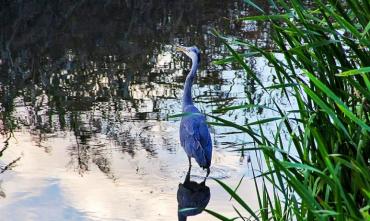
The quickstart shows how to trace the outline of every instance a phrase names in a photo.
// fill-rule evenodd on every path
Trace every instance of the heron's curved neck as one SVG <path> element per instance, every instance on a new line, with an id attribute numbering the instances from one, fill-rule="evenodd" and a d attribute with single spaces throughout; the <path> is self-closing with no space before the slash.
<path id="1" fill-rule="evenodd" d="M 191 91 L 194 78 L 195 78 L 198 67 L 198 61 L 195 60 L 195 58 L 192 62 L 192 66 L 190 71 L 186 78 L 185 84 L 184 86 L 183 103 L 183 110 L 187 105 L 191 105 L 193 104 L 192 99 L 192 93 Z"/>

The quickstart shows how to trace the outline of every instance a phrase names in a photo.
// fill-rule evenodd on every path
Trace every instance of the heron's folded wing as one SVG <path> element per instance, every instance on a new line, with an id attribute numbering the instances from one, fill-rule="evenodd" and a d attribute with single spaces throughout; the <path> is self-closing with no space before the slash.
<path id="1" fill-rule="evenodd" d="M 203 150 L 207 159 L 207 161 L 210 161 L 212 156 L 212 142 L 211 137 L 209 132 L 208 127 L 205 121 L 204 122 L 199 124 L 199 131 L 200 143 Z"/>

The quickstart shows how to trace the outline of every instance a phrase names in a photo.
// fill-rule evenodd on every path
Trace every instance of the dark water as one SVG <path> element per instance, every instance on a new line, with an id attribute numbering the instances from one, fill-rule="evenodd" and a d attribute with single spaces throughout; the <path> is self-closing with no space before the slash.
<path id="1" fill-rule="evenodd" d="M 215 28 L 223 33 L 251 40 L 260 45 L 269 46 L 267 26 L 258 23 L 237 21 L 240 16 L 257 14 L 241 1 L 169 1 L 113 1 L 5 1 L 0 3 L 1 28 L 0 43 L 0 129 L 3 141 L 0 151 L 0 216 L 10 220 L 172 220 L 183 219 L 187 215 L 194 215 L 200 211 L 186 211 L 178 217 L 178 207 L 192 205 L 217 211 L 231 216 L 235 214 L 228 196 L 211 178 L 201 184 L 205 172 L 194 165 L 190 179 L 186 182 L 187 159 L 178 139 L 179 118 L 168 117 L 181 112 L 182 87 L 190 64 L 189 60 L 173 51 L 175 45 L 197 45 L 202 51 L 201 67 L 193 89 L 194 102 L 202 112 L 209 113 L 219 108 L 246 103 L 270 105 L 271 101 L 238 67 L 214 65 L 212 61 L 227 55 L 226 49 L 210 31 Z M 253 207 L 257 201 L 248 161 L 249 154 L 231 151 L 249 145 L 250 138 L 231 129 L 211 126 L 211 131 L 214 147 L 213 164 L 210 177 L 218 178 L 235 187 L 243 175 L 247 177 L 240 192 Z M 231 111 L 221 117 L 241 124 L 251 122 L 273 114 L 264 110 L 247 109 L 242 111 Z M 265 61 L 255 58 L 248 61 L 259 74 L 262 82 L 274 82 L 273 74 Z M 188 220 L 215 220 L 209 214 L 202 213 Z M 252 156 L 252 164 L 258 160 Z"/>

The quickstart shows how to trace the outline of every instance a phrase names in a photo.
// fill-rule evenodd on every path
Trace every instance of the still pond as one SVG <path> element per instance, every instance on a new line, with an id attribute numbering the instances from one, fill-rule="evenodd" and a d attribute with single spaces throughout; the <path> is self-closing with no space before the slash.
<path id="1" fill-rule="evenodd" d="M 240 16 L 257 14 L 241 1 L 192 1 L 139 1 L 46 1 L 42 4 L 23 1 L 0 3 L 1 22 L 0 51 L 0 128 L 2 141 L 0 145 L 0 220 L 178 220 L 185 220 L 186 213 L 178 215 L 178 194 L 190 194 L 183 190 L 189 161 L 179 142 L 180 118 L 170 116 L 181 113 L 181 98 L 185 79 L 190 67 L 190 60 L 174 51 L 176 45 L 197 45 L 201 50 L 202 56 L 200 68 L 193 90 L 194 103 L 202 112 L 211 114 L 217 109 L 251 102 L 255 104 L 270 106 L 272 101 L 236 66 L 214 64 L 216 60 L 228 56 L 227 50 L 217 38 L 210 33 L 213 28 L 225 34 L 251 40 L 260 45 L 269 45 L 269 35 L 267 27 L 258 23 L 237 21 Z M 233 151 L 251 145 L 251 138 L 235 129 L 209 125 L 214 147 L 210 177 L 203 186 L 198 188 L 199 198 L 204 197 L 208 208 L 233 218 L 235 214 L 229 195 L 211 178 L 217 178 L 235 188 L 244 175 L 242 187 L 238 191 L 253 208 L 257 208 L 257 201 L 251 168 L 257 169 L 261 166 L 260 157 L 254 153 Z M 245 109 L 216 115 L 242 125 L 275 114 L 267 109 Z M 260 75 L 261 80 L 267 85 L 275 80 L 266 61 L 252 57 L 248 62 Z M 200 183 L 206 173 L 194 163 L 189 180 Z M 216 220 L 210 215 L 205 212 L 187 218 L 189 220 Z"/>

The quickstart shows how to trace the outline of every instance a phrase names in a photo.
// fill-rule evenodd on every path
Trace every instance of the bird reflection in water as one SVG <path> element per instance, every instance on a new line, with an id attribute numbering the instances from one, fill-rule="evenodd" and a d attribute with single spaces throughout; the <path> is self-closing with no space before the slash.
<path id="1" fill-rule="evenodd" d="M 6 196 L 5 192 L 3 191 L 1 185 L 3 181 L 1 179 L 0 182 L 0 198 L 5 198 Z"/>
<path id="2" fill-rule="evenodd" d="M 190 167 L 186 177 L 184 183 L 180 183 L 178 189 L 177 193 L 178 209 L 178 221 L 186 221 L 188 216 L 193 216 L 201 213 L 208 204 L 210 199 L 210 191 L 209 187 L 205 185 L 206 178 L 200 183 L 195 182 L 190 180 Z"/>

